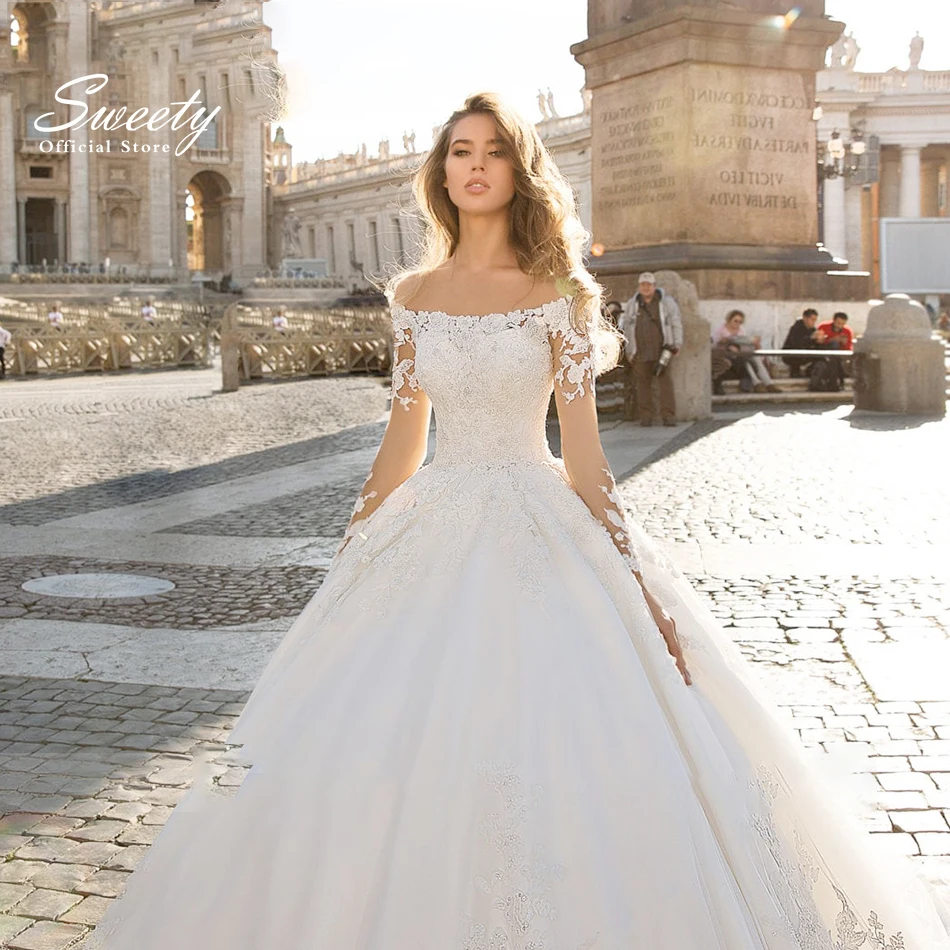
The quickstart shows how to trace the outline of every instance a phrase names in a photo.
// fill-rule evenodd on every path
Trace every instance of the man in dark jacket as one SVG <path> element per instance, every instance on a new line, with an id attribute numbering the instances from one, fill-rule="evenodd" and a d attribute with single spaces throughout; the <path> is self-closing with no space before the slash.
<path id="1" fill-rule="evenodd" d="M 812 308 L 808 308 L 803 311 L 802 317 L 793 324 L 787 334 L 782 348 L 796 350 L 818 348 L 817 330 L 818 312 Z M 782 357 L 783 361 L 789 366 L 791 378 L 797 378 L 802 376 L 802 371 L 809 369 L 814 360 L 804 357 Z"/>

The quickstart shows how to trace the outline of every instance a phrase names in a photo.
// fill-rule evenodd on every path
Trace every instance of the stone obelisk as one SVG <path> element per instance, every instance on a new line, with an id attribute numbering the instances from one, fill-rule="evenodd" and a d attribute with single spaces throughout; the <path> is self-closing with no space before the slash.
<path id="1" fill-rule="evenodd" d="M 824 17 L 824 0 L 804 0 L 789 12 L 789 0 L 688 0 L 681 4 L 655 0 L 588 0 L 588 38 L 571 49 L 584 68 L 592 98 L 592 230 L 596 253 L 592 266 L 618 297 L 634 290 L 638 271 L 672 269 L 694 283 L 701 297 L 799 297 L 805 289 L 821 298 L 826 272 L 842 265 L 818 245 L 816 153 L 813 117 L 816 72 L 823 67 L 826 49 L 840 34 L 844 25 Z"/>

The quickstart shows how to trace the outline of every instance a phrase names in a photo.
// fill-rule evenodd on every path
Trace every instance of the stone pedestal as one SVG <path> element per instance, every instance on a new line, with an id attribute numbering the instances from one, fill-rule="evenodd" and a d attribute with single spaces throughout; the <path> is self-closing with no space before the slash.
<path id="1" fill-rule="evenodd" d="M 672 374 L 676 403 L 676 421 L 692 421 L 709 418 L 711 414 L 710 325 L 699 313 L 699 301 L 695 286 L 672 271 L 661 271 L 656 274 L 658 286 L 675 299 L 681 312 L 683 326 L 684 344 L 677 356 L 673 358 L 667 371 Z"/>
<path id="2" fill-rule="evenodd" d="M 232 304 L 226 310 L 222 318 L 220 337 L 220 344 L 222 368 L 222 392 L 236 392 L 239 388 L 240 381 L 238 339 L 237 304 Z"/>
<path id="3" fill-rule="evenodd" d="M 728 8 L 702 0 L 668 7 L 652 0 L 589 0 L 589 38 L 571 49 L 586 69 L 587 86 L 592 90 L 592 238 L 604 251 L 593 263 L 597 275 L 622 278 L 641 270 L 674 269 L 692 276 L 706 269 L 720 270 L 824 273 L 843 264 L 817 245 L 817 182 L 813 110 L 816 72 L 823 67 L 825 51 L 841 32 L 842 24 L 823 18 L 823 1 L 814 0 L 796 20 L 782 19 L 788 4 L 764 0 L 739 0 Z"/>
<path id="4" fill-rule="evenodd" d="M 866 332 L 855 344 L 855 408 L 912 415 L 943 416 L 946 410 L 944 348 L 940 341 L 932 339 L 930 321 L 924 306 L 903 294 L 892 294 L 869 312 Z"/>

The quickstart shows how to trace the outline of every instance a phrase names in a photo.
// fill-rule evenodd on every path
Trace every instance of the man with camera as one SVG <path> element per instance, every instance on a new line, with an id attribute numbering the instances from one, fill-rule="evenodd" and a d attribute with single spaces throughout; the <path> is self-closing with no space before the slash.
<path id="1" fill-rule="evenodd" d="M 631 366 L 634 380 L 639 417 L 641 426 L 652 426 L 654 415 L 654 381 L 659 391 L 659 413 L 664 425 L 674 426 L 676 412 L 672 377 L 667 367 L 670 361 L 679 351 L 683 343 L 682 317 L 675 299 L 658 287 L 653 273 L 646 272 L 639 275 L 639 291 L 625 303 L 618 327 L 625 337 L 625 358 Z"/>

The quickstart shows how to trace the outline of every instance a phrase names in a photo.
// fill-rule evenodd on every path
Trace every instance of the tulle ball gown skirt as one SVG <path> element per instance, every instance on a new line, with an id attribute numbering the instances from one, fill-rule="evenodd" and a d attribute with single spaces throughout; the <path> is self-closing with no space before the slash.
<path id="1" fill-rule="evenodd" d="M 202 780 L 183 801 L 89 945 L 113 950 L 841 950 L 947 950 L 950 944 L 939 910 L 907 867 L 880 858 L 772 712 L 739 656 L 685 580 L 636 532 L 646 583 L 675 616 L 695 685 L 688 687 L 676 670 L 630 570 L 553 459 L 543 463 L 428 465 L 397 489 L 334 561 L 322 587 L 286 637 L 237 723 L 233 755 L 253 764 L 236 794 L 226 798 Z"/>

